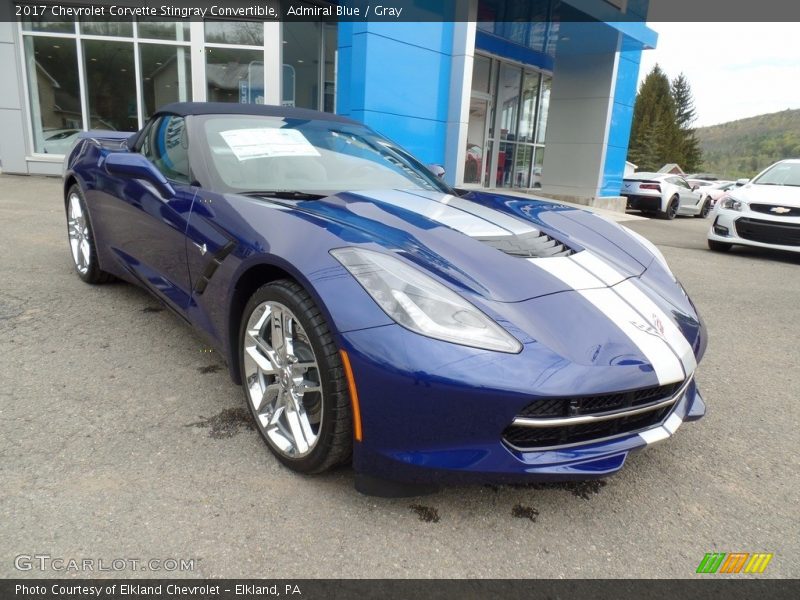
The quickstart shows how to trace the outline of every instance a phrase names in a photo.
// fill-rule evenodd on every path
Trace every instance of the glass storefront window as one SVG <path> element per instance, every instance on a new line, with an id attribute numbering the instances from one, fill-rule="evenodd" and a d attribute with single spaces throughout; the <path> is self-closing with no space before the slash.
<path id="1" fill-rule="evenodd" d="M 548 76 L 542 76 L 542 89 L 540 107 L 538 115 L 537 124 L 536 143 L 545 143 L 545 138 L 549 105 L 550 93 L 552 78 Z"/>
<path id="2" fill-rule="evenodd" d="M 470 103 L 470 107 L 467 134 L 467 143 L 464 174 L 464 183 L 479 183 L 483 169 L 483 164 L 485 153 L 485 141 L 486 123 L 488 108 L 488 100 L 481 98 L 472 97 Z"/>
<path id="3" fill-rule="evenodd" d="M 284 105 L 313 109 L 319 109 L 320 70 L 319 66 L 321 37 L 320 33 L 321 23 L 317 22 L 283 22 L 283 57 L 284 69 L 289 66 L 294 72 L 294 85 L 293 96 L 291 90 L 283 89 Z"/>
<path id="4" fill-rule="evenodd" d="M 338 33 L 338 27 L 336 24 L 327 23 L 323 24 L 324 40 L 324 101 L 322 109 L 326 112 L 335 112 L 335 94 L 336 64 Z"/>
<path id="5" fill-rule="evenodd" d="M 61 154 L 67 151 L 82 128 L 82 115 L 80 97 L 76 44 L 75 40 L 50 37 L 36 37 L 26 36 L 24 40 L 25 55 L 34 145 L 33 151 L 38 153 Z"/>
<path id="6" fill-rule="evenodd" d="M 138 24 L 138 35 L 143 38 L 179 41 L 189 41 L 189 27 L 188 23 L 182 22 L 166 22 L 140 21 Z"/>
<path id="7" fill-rule="evenodd" d="M 206 42 L 214 43 L 259 46 L 263 46 L 264 42 L 264 25 L 262 21 L 244 22 L 235 22 L 205 21 L 205 36 Z"/>
<path id="8" fill-rule="evenodd" d="M 139 45 L 140 57 L 140 67 L 142 78 L 143 113 L 145 119 L 149 118 L 158 108 L 171 102 L 186 101 L 190 98 L 191 80 L 190 52 L 188 48 L 148 43 L 143 43 Z"/>
<path id="9" fill-rule="evenodd" d="M 45 16 L 22 16 L 22 27 L 23 31 L 45 32 L 54 33 L 75 33 L 75 21 L 70 17 L 59 17 L 51 16 L 49 10 Z"/>
<path id="10" fill-rule="evenodd" d="M 473 64 L 472 83 L 472 90 L 484 93 L 488 93 L 490 90 L 490 85 L 491 59 L 485 56 L 475 55 Z"/>
<path id="11" fill-rule="evenodd" d="M 120 37 L 133 37 L 133 26 L 132 21 L 114 22 L 87 21 L 80 23 L 80 30 L 83 35 L 111 36 Z"/>
<path id="12" fill-rule="evenodd" d="M 518 140 L 524 142 L 533 142 L 535 125 L 536 110 L 539 88 L 539 82 L 540 74 L 531 72 L 524 72 L 523 78 L 519 132 Z"/>
<path id="13" fill-rule="evenodd" d="M 541 188 L 541 180 L 545 133 L 548 111 L 551 77 L 532 69 L 476 54 L 473 71 L 473 84 L 467 132 L 467 143 L 463 184 L 482 184 L 492 187 Z M 497 74 L 488 78 L 481 73 Z M 495 82 L 494 86 L 486 85 L 487 78 L 489 83 Z"/>
<path id="14" fill-rule="evenodd" d="M 211 102 L 226 102 L 264 104 L 264 78 L 263 51 L 234 48 L 206 48 L 206 62 L 207 100 Z"/>
<path id="15" fill-rule="evenodd" d="M 517 132 L 521 72 L 521 68 L 505 63 L 501 63 L 498 85 L 497 96 L 497 103 L 500 113 L 500 135 L 501 139 L 515 140 Z"/>
<path id="16" fill-rule="evenodd" d="M 93 129 L 109 129 L 121 131 L 134 131 L 138 129 L 138 121 L 133 43 L 101 40 L 83 40 L 83 47 L 89 117 L 89 127 Z"/>

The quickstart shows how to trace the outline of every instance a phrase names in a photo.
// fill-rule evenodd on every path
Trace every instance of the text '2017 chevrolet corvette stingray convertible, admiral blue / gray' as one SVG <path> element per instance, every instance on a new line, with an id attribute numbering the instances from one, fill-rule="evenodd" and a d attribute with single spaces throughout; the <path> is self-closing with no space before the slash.
<path id="1" fill-rule="evenodd" d="M 300 109 L 232 104 L 182 103 L 165 106 L 137 133 L 83 132 L 65 158 L 64 196 L 71 253 L 79 277 L 90 284 L 117 278 L 142 286 L 208 339 L 228 364 L 231 378 L 241 385 L 256 427 L 278 460 L 297 472 L 317 473 L 352 460 L 358 489 L 373 494 L 453 482 L 524 482 L 598 478 L 619 471 L 630 452 L 671 436 L 682 422 L 700 418 L 706 410 L 693 376 L 708 339 L 701 318 L 659 251 L 640 235 L 589 212 L 543 200 L 451 188 L 403 149 L 363 125 L 343 117 Z"/>

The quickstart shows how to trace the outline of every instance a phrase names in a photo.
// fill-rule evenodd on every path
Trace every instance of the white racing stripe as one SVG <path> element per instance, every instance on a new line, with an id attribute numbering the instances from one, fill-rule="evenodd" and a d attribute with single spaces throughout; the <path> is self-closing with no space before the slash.
<path id="1" fill-rule="evenodd" d="M 652 429 L 641 432 L 639 435 L 647 445 L 666 439 L 674 434 L 683 421 L 680 417 L 673 413 L 666 421 L 663 425 Z"/>
<path id="2" fill-rule="evenodd" d="M 662 326 L 664 337 L 681 360 L 687 375 L 693 373 L 697 365 L 693 350 L 688 341 L 671 318 L 667 315 L 645 294 L 639 289 L 633 281 L 628 280 L 614 287 L 617 293 L 640 312 L 654 327 L 660 331 Z"/>
<path id="3" fill-rule="evenodd" d="M 462 198 L 450 195 L 446 195 L 442 201 L 445 204 L 481 218 L 507 230 L 516 235 L 522 235 L 533 232 L 538 230 L 530 224 L 496 210 Z"/>
<path id="4" fill-rule="evenodd" d="M 613 286 L 625 280 L 627 276 L 621 273 L 606 262 L 588 251 L 583 251 L 570 256 L 573 260 L 600 280 L 607 286 Z"/>
<path id="5" fill-rule="evenodd" d="M 686 376 L 681 363 L 663 338 L 635 311 L 610 288 L 580 290 L 579 293 L 607 316 L 638 348 L 652 366 L 658 379 L 660 385 L 671 383 L 683 380 Z"/>
<path id="6" fill-rule="evenodd" d="M 669 318 L 651 301 L 642 304 L 655 316 L 652 320 L 644 317 L 631 302 L 631 296 L 641 303 L 641 298 L 628 292 L 627 297 L 617 293 L 616 289 L 625 284 L 626 276 L 598 257 L 585 250 L 569 257 L 527 259 L 532 263 L 546 271 L 575 290 L 613 322 L 632 341 L 651 364 L 661 385 L 683 380 L 694 368 L 687 369 L 691 362 L 681 356 L 682 345 L 675 348 L 666 336 L 668 322 L 676 331 L 670 333 L 670 339 L 675 337 L 675 332 L 682 339 L 685 346 L 689 345 Z M 665 334 L 657 326 L 659 322 L 663 325 Z"/>
<path id="7" fill-rule="evenodd" d="M 603 288 L 608 287 L 602 281 L 573 260 L 573 256 L 533 258 L 525 259 L 542 269 L 572 288 L 576 290 L 581 290 L 595 288 Z"/>
<path id="8" fill-rule="evenodd" d="M 510 231 L 492 222 L 441 202 L 418 195 L 397 190 L 382 190 L 378 191 L 365 191 L 356 193 L 379 203 L 384 203 L 419 214 L 471 237 L 496 237 L 511 236 Z"/>
<path id="9" fill-rule="evenodd" d="M 626 277 L 603 259 L 586 251 L 576 254 L 572 258 L 609 286 L 613 286 L 613 290 L 635 310 L 647 324 L 660 334 L 680 360 L 686 375 L 693 373 L 697 365 L 693 350 L 683 334 L 670 316 L 666 313 L 636 285 L 632 279 Z"/>

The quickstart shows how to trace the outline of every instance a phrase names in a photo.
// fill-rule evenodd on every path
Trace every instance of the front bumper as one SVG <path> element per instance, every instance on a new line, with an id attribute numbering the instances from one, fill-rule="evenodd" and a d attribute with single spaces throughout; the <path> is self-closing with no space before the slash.
<path id="1" fill-rule="evenodd" d="M 714 217 L 707 239 L 720 242 L 781 250 L 798 253 L 800 249 L 800 217 L 787 217 L 773 216 L 760 212 L 750 210 L 738 211 L 724 209 L 720 207 L 715 208 Z"/>
<path id="2" fill-rule="evenodd" d="M 523 356 L 532 349 L 528 345 L 521 355 L 509 355 L 466 348 L 423 338 L 396 325 L 344 333 L 344 343 L 351 360 L 361 403 L 363 441 L 355 443 L 353 464 L 357 473 L 390 480 L 411 483 L 517 483 L 590 479 L 608 476 L 621 469 L 629 453 L 671 436 L 682 422 L 700 419 L 705 413 L 705 405 L 693 379 L 682 391 L 668 414 L 656 425 L 615 436 L 541 451 L 513 449 L 503 439 L 503 432 L 532 398 L 522 385 L 498 386 L 498 382 L 525 380 L 522 371 L 537 357 Z M 587 368 L 571 365 L 547 365 L 545 371 L 563 369 L 555 378 L 580 381 L 579 369 Z"/>

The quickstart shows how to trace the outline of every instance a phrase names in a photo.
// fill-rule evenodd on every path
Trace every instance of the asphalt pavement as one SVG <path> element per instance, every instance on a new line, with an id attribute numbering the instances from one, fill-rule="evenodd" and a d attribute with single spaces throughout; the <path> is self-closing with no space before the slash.
<path id="1" fill-rule="evenodd" d="M 316 477 L 297 476 L 277 464 L 249 423 L 240 389 L 231 382 L 219 356 L 207 351 L 201 339 L 143 291 L 123 283 L 89 287 L 75 276 L 68 250 L 60 180 L 2 175 L 0 186 L 0 577 L 110 576 L 139 577 L 496 577 L 691 577 L 706 552 L 769 552 L 775 555 L 762 577 L 799 577 L 800 415 L 800 257 L 745 249 L 716 255 L 705 248 L 706 219 L 680 218 L 673 221 L 637 220 L 624 223 L 658 244 L 705 319 L 711 340 L 696 377 L 710 412 L 702 421 L 684 424 L 673 437 L 632 456 L 619 474 L 596 484 L 453 487 L 423 498 L 386 500 L 362 496 L 353 489 L 351 468 Z M 53 570 L 52 559 L 94 560 L 95 571 Z M 192 571 L 170 570 L 168 559 L 194 561 Z M 126 560 L 124 570 L 96 572 L 100 562 L 108 568 L 114 560 Z M 161 559 L 157 573 L 140 561 Z"/>

